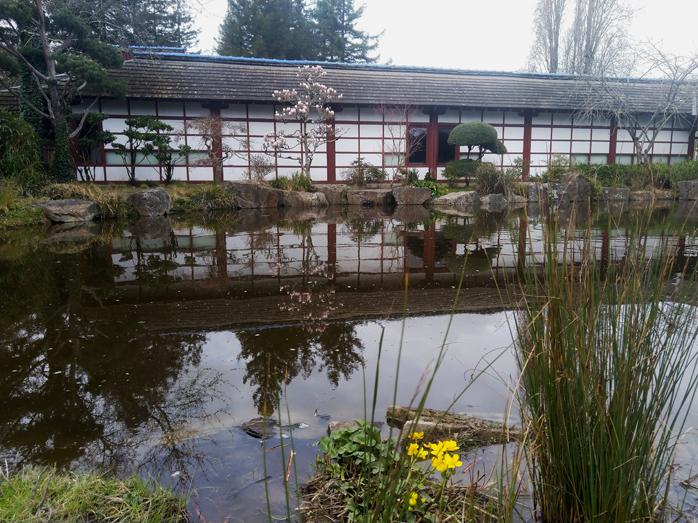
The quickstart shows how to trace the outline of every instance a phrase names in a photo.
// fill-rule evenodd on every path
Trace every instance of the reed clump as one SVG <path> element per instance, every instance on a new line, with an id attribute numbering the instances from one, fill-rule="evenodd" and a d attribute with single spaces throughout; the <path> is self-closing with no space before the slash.
<path id="1" fill-rule="evenodd" d="M 521 284 L 523 307 L 516 315 L 517 356 L 521 374 L 520 399 L 523 420 L 530 432 L 531 441 L 525 448 L 537 515 L 543 521 L 659 521 L 669 516 L 670 473 L 677 442 L 696 391 L 696 310 L 681 292 L 681 281 L 693 275 L 677 265 L 668 241 L 649 249 L 641 235 L 626 238 L 626 255 L 621 261 L 598 259 L 590 231 L 560 233 L 551 218 L 544 228 L 544 255 L 541 263 L 525 271 Z"/>

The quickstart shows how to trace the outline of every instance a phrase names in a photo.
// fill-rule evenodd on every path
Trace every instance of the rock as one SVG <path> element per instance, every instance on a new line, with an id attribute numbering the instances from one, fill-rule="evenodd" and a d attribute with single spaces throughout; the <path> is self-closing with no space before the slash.
<path id="1" fill-rule="evenodd" d="M 508 203 L 504 195 L 502 194 L 488 194 L 480 199 L 481 210 L 482 209 L 488 212 L 492 212 L 497 213 L 502 212 L 507 209 Z"/>
<path id="2" fill-rule="evenodd" d="M 356 419 L 349 421 L 332 421 L 328 424 L 327 431 L 328 435 L 339 430 L 351 428 L 356 427 L 361 424 L 361 420 Z M 384 425 L 380 422 L 374 421 L 373 424 L 374 427 L 379 429 Z"/>
<path id="3" fill-rule="evenodd" d="M 172 201 L 170 195 L 162 188 L 147 189 L 149 190 L 135 192 L 129 195 L 126 202 L 142 217 L 148 217 L 163 216 L 169 213 L 172 205 Z"/>
<path id="4" fill-rule="evenodd" d="M 477 207 L 480 203 L 480 199 L 475 191 L 462 191 L 460 192 L 452 192 L 443 196 L 436 198 L 431 201 L 431 205 L 435 207 Z"/>
<path id="5" fill-rule="evenodd" d="M 650 202 L 654 199 L 652 191 L 646 190 L 648 191 L 629 191 L 629 201 L 644 202 Z"/>
<path id="6" fill-rule="evenodd" d="M 592 195 L 592 187 L 590 182 L 583 177 L 573 173 L 569 173 L 562 177 L 560 185 L 561 188 L 560 201 L 578 202 L 591 200 Z"/>
<path id="7" fill-rule="evenodd" d="M 377 206 L 389 207 L 395 205 L 395 200 L 390 189 L 349 189 L 347 192 L 347 201 L 348 205 L 359 205 L 367 207 L 379 207 Z"/>
<path id="8" fill-rule="evenodd" d="M 515 194 L 510 194 L 506 199 L 511 207 L 520 207 L 525 206 L 528 202 L 528 198 L 521 195 Z"/>
<path id="9" fill-rule="evenodd" d="M 273 418 L 263 417 L 257 417 L 245 422 L 240 425 L 240 429 L 252 437 L 259 439 L 266 439 L 275 435 L 278 431 L 277 429 L 278 425 Z"/>
<path id="10" fill-rule="evenodd" d="M 425 432 L 424 441 L 431 442 L 446 438 L 452 438 L 464 445 L 471 448 L 501 443 L 507 443 L 521 438 L 522 434 L 520 430 L 509 427 L 505 424 L 474 417 L 430 409 L 423 409 L 418 421 L 414 421 L 416 417 L 416 410 L 406 407 L 394 406 L 387 409 L 386 418 L 389 426 L 401 428 L 405 427 L 404 433 L 408 435 L 414 432 Z"/>
<path id="11" fill-rule="evenodd" d="M 328 202 L 325 195 L 321 192 L 309 193 L 311 192 L 285 191 L 283 197 L 284 206 L 291 208 L 315 208 L 328 206 Z"/>
<path id="12" fill-rule="evenodd" d="M 62 200 L 48 200 L 37 204 L 44 212 L 45 217 L 52 222 L 58 223 L 91 222 L 99 215 L 99 206 L 94 202 L 88 200 L 70 199 L 64 199 Z"/>
<path id="13" fill-rule="evenodd" d="M 426 188 L 405 186 L 400 186 L 392 189 L 392 193 L 398 206 L 405 205 L 422 205 L 431 199 L 431 190 Z"/>
<path id="14" fill-rule="evenodd" d="M 603 187 L 601 191 L 601 199 L 607 202 L 621 202 L 623 203 L 629 200 L 630 189 L 626 187 Z"/>
<path id="15" fill-rule="evenodd" d="M 80 252 L 90 247 L 99 237 L 99 225 L 92 222 L 70 222 L 53 224 L 49 227 L 46 238 L 41 241 L 41 245 L 51 246 L 52 252 L 59 252 L 64 254 Z"/>
<path id="16" fill-rule="evenodd" d="M 550 182 L 540 185 L 540 199 L 539 203 L 545 204 L 556 203 L 560 200 L 561 194 L 562 193 L 561 184 L 557 182 Z"/>
<path id="17" fill-rule="evenodd" d="M 664 189 L 654 189 L 654 199 L 662 201 L 673 201 L 675 198 L 673 191 Z"/>
<path id="18" fill-rule="evenodd" d="M 527 183 L 527 194 L 528 202 L 533 203 L 537 203 L 541 201 L 542 197 L 542 187 L 540 183 L 532 183 Z"/>
<path id="19" fill-rule="evenodd" d="M 317 191 L 324 194 L 329 205 L 333 206 L 346 205 L 347 203 L 347 188 L 342 185 L 323 185 L 325 184 L 316 186 Z"/>
<path id="20" fill-rule="evenodd" d="M 698 200 L 698 181 L 681 181 L 676 184 L 679 200 Z"/>
<path id="21" fill-rule="evenodd" d="M 241 209 L 277 208 L 284 206 L 284 191 L 260 184 L 252 182 L 227 182 L 227 186 L 233 191 L 236 197 L 236 206 Z"/>

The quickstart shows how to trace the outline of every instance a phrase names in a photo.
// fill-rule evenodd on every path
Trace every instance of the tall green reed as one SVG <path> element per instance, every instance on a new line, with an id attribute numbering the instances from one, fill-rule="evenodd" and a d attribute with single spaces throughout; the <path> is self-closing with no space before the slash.
<path id="1" fill-rule="evenodd" d="M 683 267 L 677 267 L 668 241 L 662 241 L 652 252 L 640 233 L 627 237 L 625 258 L 618 262 L 598 260 L 590 229 L 579 233 L 569 228 L 562 236 L 551 217 L 544 226 L 544 252 L 542 265 L 525 269 L 520 284 L 522 307 L 516 314 L 517 356 L 521 374 L 520 399 L 522 417 L 530 432 L 531 441 L 525 448 L 537 513 L 545 521 L 651 521 L 663 519 L 668 512 L 670 473 L 675 449 L 698 384 L 696 368 L 696 308 L 685 300 L 677 281 L 690 276 Z"/>

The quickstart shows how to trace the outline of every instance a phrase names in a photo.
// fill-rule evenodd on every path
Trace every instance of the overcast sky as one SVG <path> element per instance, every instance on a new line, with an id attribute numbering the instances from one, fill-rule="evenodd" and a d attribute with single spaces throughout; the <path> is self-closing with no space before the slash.
<path id="1" fill-rule="evenodd" d="M 468 69 L 516 71 L 526 68 L 532 37 L 531 31 L 536 0 L 363 0 L 366 7 L 361 28 L 374 33 L 383 32 L 379 49 L 381 63 L 390 62 L 397 65 L 412 65 Z M 698 0 L 628 0 L 636 11 L 630 31 L 631 37 L 638 41 L 653 41 L 666 51 L 674 54 L 691 55 L 698 53 Z M 213 53 L 219 25 L 227 9 L 227 0 L 191 0 L 201 30 L 199 50 Z"/>

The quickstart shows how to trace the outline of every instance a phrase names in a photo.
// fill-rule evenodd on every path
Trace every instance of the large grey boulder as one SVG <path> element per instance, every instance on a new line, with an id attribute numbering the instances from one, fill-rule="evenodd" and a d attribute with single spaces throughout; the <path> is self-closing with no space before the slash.
<path id="1" fill-rule="evenodd" d="M 347 203 L 347 190 L 346 186 L 340 185 L 325 184 L 316 186 L 317 192 L 324 194 L 329 205 L 333 206 L 346 205 Z"/>
<path id="2" fill-rule="evenodd" d="M 237 207 L 243 209 L 277 208 L 284 206 L 284 191 L 260 184 L 252 182 L 228 182 L 228 187 L 235 193 Z"/>
<path id="3" fill-rule="evenodd" d="M 679 200 L 698 200 L 698 181 L 679 181 L 676 185 Z"/>
<path id="4" fill-rule="evenodd" d="M 91 222 L 99 215 L 100 208 L 94 201 L 75 199 L 63 199 L 61 200 L 48 200 L 37 204 L 43 211 L 47 219 L 54 223 Z"/>
<path id="5" fill-rule="evenodd" d="M 481 209 L 490 212 L 498 213 L 502 212 L 508 208 L 508 202 L 503 194 L 489 194 L 480 198 L 480 203 Z"/>
<path id="6" fill-rule="evenodd" d="M 519 208 L 525 206 L 528 202 L 528 198 L 524 196 L 517 194 L 512 193 L 506 197 L 508 204 L 512 207 Z"/>
<path id="7" fill-rule="evenodd" d="M 390 189 L 347 189 L 347 201 L 348 205 L 358 205 L 366 207 L 376 207 L 380 206 L 387 207 L 395 205 L 395 199 Z"/>
<path id="8" fill-rule="evenodd" d="M 589 201 L 592 197 L 592 187 L 590 182 L 583 177 L 573 173 L 564 175 L 560 183 L 561 191 L 559 201 L 578 202 Z"/>
<path id="9" fill-rule="evenodd" d="M 533 182 L 527 184 L 527 198 L 529 203 L 539 203 L 542 198 L 542 188 L 540 183 Z"/>
<path id="10" fill-rule="evenodd" d="M 312 193 L 308 192 L 286 191 L 283 196 L 284 206 L 290 208 L 315 208 L 328 206 L 328 202 L 326 196 L 321 192 Z"/>
<path id="11" fill-rule="evenodd" d="M 136 211 L 139 216 L 148 217 L 162 216 L 168 214 L 172 205 L 172 201 L 170 195 L 163 188 L 154 188 L 143 191 L 134 192 L 127 197 L 127 203 Z"/>
<path id="12" fill-rule="evenodd" d="M 655 199 L 653 193 L 650 189 L 645 191 L 629 191 L 629 201 L 636 202 L 651 202 Z"/>
<path id="13" fill-rule="evenodd" d="M 458 208 L 478 206 L 480 203 L 480 199 L 478 195 L 475 191 L 464 191 L 460 192 L 452 192 L 443 196 L 435 198 L 431 201 L 431 205 L 435 207 L 456 207 Z"/>
<path id="14" fill-rule="evenodd" d="M 630 189 L 626 187 L 603 187 L 601 191 L 601 199 L 607 202 L 619 202 L 623 203 L 628 202 L 630 193 Z"/>
<path id="15" fill-rule="evenodd" d="M 398 206 L 405 205 L 422 205 L 432 198 L 431 190 L 427 188 L 406 186 L 400 186 L 392 188 L 392 193 Z"/>

